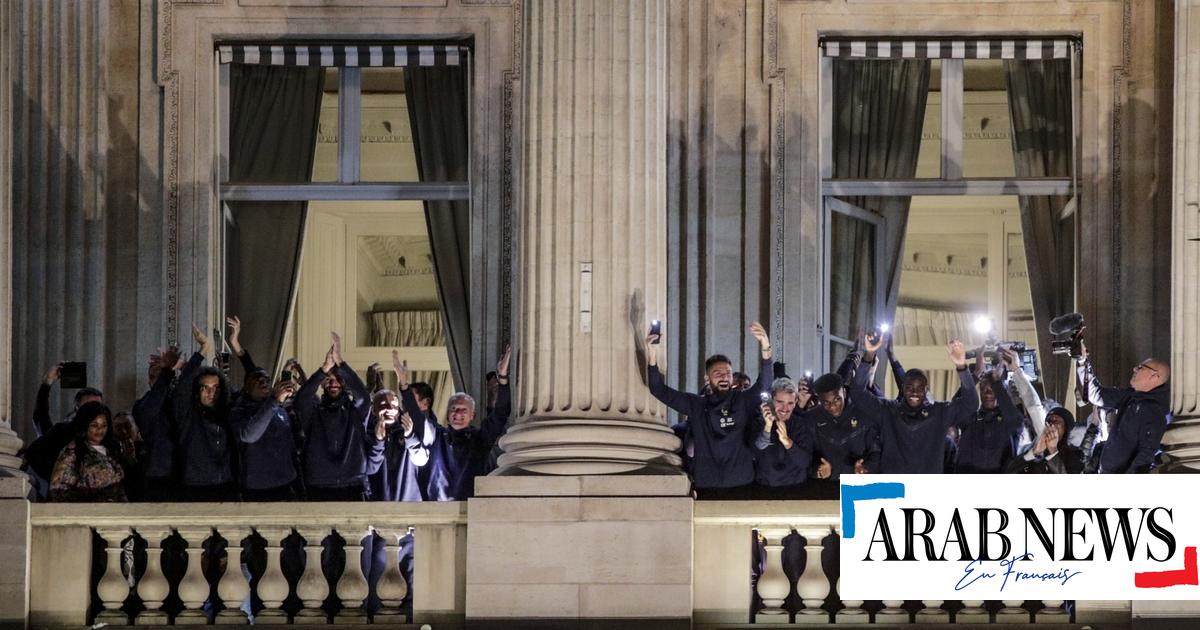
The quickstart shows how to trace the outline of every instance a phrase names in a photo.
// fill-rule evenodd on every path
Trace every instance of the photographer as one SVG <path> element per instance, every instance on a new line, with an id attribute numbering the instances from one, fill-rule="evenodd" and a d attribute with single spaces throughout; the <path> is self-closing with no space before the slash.
<path id="1" fill-rule="evenodd" d="M 1133 368 L 1128 388 L 1104 387 L 1096 376 L 1085 346 L 1081 340 L 1076 370 L 1080 388 L 1090 403 L 1101 409 L 1114 410 L 1116 415 L 1100 456 L 1100 473 L 1146 473 L 1152 468 L 1170 413 L 1169 379 L 1171 370 L 1166 362 L 1155 358 L 1148 358 Z"/>

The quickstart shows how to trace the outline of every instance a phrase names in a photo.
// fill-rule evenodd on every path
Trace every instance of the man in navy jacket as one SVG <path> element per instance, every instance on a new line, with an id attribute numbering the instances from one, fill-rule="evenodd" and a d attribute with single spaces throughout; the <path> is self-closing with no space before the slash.
<path id="1" fill-rule="evenodd" d="M 882 445 L 881 472 L 889 474 L 943 473 L 947 431 L 951 426 L 968 424 L 974 417 L 979 404 L 973 377 L 967 367 L 965 347 L 960 340 L 952 340 L 947 345 L 947 352 L 955 366 L 960 382 L 959 393 L 950 402 L 930 402 L 927 398 L 928 378 L 922 370 L 912 369 L 906 373 L 901 400 L 883 400 L 872 395 L 867 390 L 866 366 L 875 362 L 877 352 L 883 345 L 882 337 L 866 338 L 863 365 L 855 375 L 851 398 L 867 413 L 879 419 Z"/>
<path id="2" fill-rule="evenodd" d="M 706 360 L 705 371 L 709 394 L 703 395 L 680 392 L 667 386 L 657 365 L 657 334 L 650 334 L 646 340 L 649 388 L 652 395 L 673 410 L 687 416 L 693 443 L 693 483 L 697 490 L 741 487 L 752 483 L 755 475 L 751 443 L 754 438 L 752 433 L 761 426 L 759 405 L 767 383 L 774 370 L 770 341 L 764 328 L 755 321 L 749 329 L 759 343 L 762 362 L 757 382 L 750 389 L 742 390 L 735 387 L 731 362 L 723 355 L 715 355 Z"/>
<path id="3" fill-rule="evenodd" d="M 211 343 L 206 335 L 193 324 L 192 332 L 194 340 L 202 347 L 189 358 L 173 394 L 173 421 L 176 440 L 176 463 L 180 468 L 181 493 L 183 500 L 200 501 L 228 501 L 237 499 L 236 468 L 236 450 L 229 420 L 229 388 L 221 372 L 212 366 L 202 366 L 203 360 L 212 353 Z"/>
<path id="4" fill-rule="evenodd" d="M 799 389 L 795 383 L 787 378 L 779 378 L 772 383 L 770 404 L 764 402 L 760 409 L 763 420 L 763 430 L 756 435 L 755 446 L 758 451 L 755 461 L 755 480 L 758 485 L 775 488 L 793 488 L 801 485 L 808 479 L 812 457 L 812 433 L 808 426 L 808 420 L 798 404 Z"/>
<path id="5" fill-rule="evenodd" d="M 240 461 L 241 465 L 241 484 L 243 501 L 290 501 L 296 498 L 294 487 L 297 476 L 293 455 L 295 445 L 289 416 L 283 405 L 295 388 L 289 380 L 281 381 L 271 388 L 268 374 L 261 368 L 247 375 L 246 385 L 232 409 L 230 422 L 242 445 Z"/>
<path id="6" fill-rule="evenodd" d="M 973 419 L 960 426 L 960 435 L 957 445 L 954 472 L 959 473 L 1001 473 L 1014 455 L 1014 442 L 1017 433 L 1024 425 L 1024 418 L 1013 402 L 1004 384 L 1004 374 L 989 370 L 980 377 L 979 387 L 980 407 Z M 1004 370 L 998 365 L 996 369 Z"/>
<path id="7" fill-rule="evenodd" d="M 303 456 L 307 498 L 314 501 L 361 501 L 367 498 L 367 476 L 378 470 L 383 460 L 383 442 L 368 425 L 371 413 L 371 401 L 365 385 L 351 367 L 341 359 L 341 338 L 334 332 L 332 346 L 327 354 L 322 368 L 311 375 L 297 393 L 293 405 L 300 420 L 303 443 Z M 315 396 L 319 385 L 324 392 L 319 399 Z"/>
<path id="8" fill-rule="evenodd" d="M 475 400 L 462 392 L 452 395 L 447 405 L 447 427 L 427 421 L 409 385 L 407 363 L 400 359 L 398 351 L 393 352 L 393 366 L 396 370 L 404 407 L 412 417 L 413 424 L 427 432 L 426 438 L 413 440 L 429 451 L 425 466 L 429 473 L 418 477 L 429 480 L 423 486 L 425 500 L 465 500 L 473 496 L 475 478 L 488 473 L 489 453 L 506 431 L 511 408 L 511 396 L 508 380 L 511 347 L 506 347 L 496 370 L 499 385 L 492 410 L 478 427 L 472 425 L 475 414 Z M 410 461 L 419 462 L 422 457 L 412 456 Z M 432 439 L 427 435 L 432 431 Z"/>
<path id="9" fill-rule="evenodd" d="M 1095 374 L 1086 349 L 1081 342 L 1082 353 L 1077 363 L 1077 375 L 1080 387 L 1086 394 L 1087 400 L 1098 408 L 1115 411 L 1116 416 L 1100 456 L 1100 473 L 1146 473 L 1152 468 L 1170 417 L 1170 399 L 1168 383 L 1170 375 L 1170 367 L 1165 361 L 1150 357 L 1133 368 L 1128 388 L 1104 387 Z"/>
<path id="10" fill-rule="evenodd" d="M 847 401 L 845 384 L 839 373 L 829 373 L 817 378 L 813 385 L 819 404 L 808 412 L 805 417 L 808 428 L 813 434 L 813 462 L 815 466 L 814 477 L 836 480 L 843 474 L 879 473 L 881 445 L 878 414 L 866 411 L 870 406 L 861 404 L 859 398 L 876 398 L 865 390 L 856 393 Z"/>

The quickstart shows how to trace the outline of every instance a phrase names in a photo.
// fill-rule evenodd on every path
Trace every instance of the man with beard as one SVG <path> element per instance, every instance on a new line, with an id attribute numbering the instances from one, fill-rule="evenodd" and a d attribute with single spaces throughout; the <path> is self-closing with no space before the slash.
<path id="1" fill-rule="evenodd" d="M 824 480 L 837 480 L 842 474 L 861 474 L 879 472 L 881 447 L 878 421 L 876 417 L 863 411 L 864 406 L 858 399 L 868 397 L 875 401 L 874 396 L 865 390 L 856 393 L 847 405 L 845 383 L 837 373 L 829 373 L 818 378 L 812 385 L 819 402 L 806 416 L 805 420 L 813 434 L 813 460 L 816 465 L 815 477 Z"/>
<path id="2" fill-rule="evenodd" d="M 447 428 L 427 421 L 408 382 L 409 373 L 407 363 L 400 359 L 398 351 L 393 351 L 393 360 L 405 409 L 412 415 L 414 425 L 433 435 L 431 440 L 427 435 L 421 442 L 428 445 L 428 476 L 422 475 L 418 477 L 429 481 L 423 485 L 426 500 L 466 500 L 474 495 L 474 478 L 488 473 L 488 458 L 492 449 L 507 430 L 507 424 L 511 409 L 511 391 L 507 380 L 512 348 L 507 345 L 496 367 L 498 388 L 493 409 L 478 427 L 472 426 L 476 410 L 475 400 L 470 396 L 460 392 L 451 396 L 447 405 Z"/>
<path id="3" fill-rule="evenodd" d="M 1023 428 L 1024 418 L 1011 399 L 1005 386 L 1003 372 L 987 371 L 981 375 L 978 387 L 980 407 L 973 419 L 959 426 L 960 434 L 954 468 L 956 473 L 1000 473 L 1012 457 L 1016 434 Z"/>
<path id="4" fill-rule="evenodd" d="M 781 489 L 795 488 L 802 485 L 808 477 L 812 455 L 812 436 L 802 409 L 806 405 L 808 396 L 801 403 L 799 387 L 788 378 L 778 378 L 771 385 L 771 403 L 764 402 L 760 408 L 764 427 L 755 440 L 755 446 L 758 452 L 755 461 L 755 482 L 762 486 Z"/>
<path id="5" fill-rule="evenodd" d="M 342 358 L 340 336 L 332 332 L 332 345 L 320 370 L 311 375 L 295 396 L 294 407 L 300 420 L 303 443 L 303 456 L 308 501 L 361 501 L 366 499 L 367 476 L 375 472 L 383 462 L 383 443 L 367 425 L 371 414 L 370 400 L 366 387 L 356 373 Z M 319 385 L 324 390 L 319 400 L 315 394 Z"/>
<path id="6" fill-rule="evenodd" d="M 1169 389 L 1170 367 L 1164 360 L 1148 358 L 1134 367 L 1127 388 L 1104 387 L 1096 376 L 1085 345 L 1080 341 L 1081 355 L 1077 362 L 1077 375 L 1080 389 L 1086 393 L 1086 400 L 1100 409 L 1113 410 L 1116 414 L 1100 455 L 1099 473 L 1148 473 L 1152 467 L 1171 413 Z"/>
<path id="7" fill-rule="evenodd" d="M 670 408 L 687 417 L 693 445 L 693 485 L 699 491 L 742 487 L 754 482 L 754 468 L 750 432 L 759 426 L 761 394 L 773 372 L 772 350 L 766 331 L 757 321 L 750 326 L 750 333 L 758 340 L 762 362 L 757 382 L 748 391 L 735 387 L 731 362 L 723 355 L 713 355 L 705 361 L 705 376 L 709 391 L 706 395 L 684 393 L 667 386 L 657 365 L 656 351 L 659 334 L 650 334 L 646 340 L 649 388 L 652 395 Z"/>
<path id="8" fill-rule="evenodd" d="M 241 484 L 243 501 L 290 501 L 296 498 L 294 487 L 297 475 L 293 457 L 294 443 L 291 422 L 283 404 L 293 392 L 294 386 L 289 380 L 282 380 L 272 388 L 266 370 L 257 369 L 247 375 L 246 384 L 232 409 L 230 422 L 242 444 L 241 457 Z"/>
<path id="9" fill-rule="evenodd" d="M 951 402 L 931 402 L 927 399 L 928 377 L 921 369 L 911 369 L 906 372 L 901 400 L 882 400 L 867 392 L 866 376 L 858 372 L 853 380 L 852 399 L 866 413 L 878 419 L 882 446 L 880 472 L 891 474 L 940 473 L 944 471 L 946 435 L 951 426 L 964 425 L 971 421 L 978 408 L 979 402 L 973 377 L 967 367 L 965 347 L 960 340 L 952 340 L 946 346 L 948 355 L 955 366 L 960 382 L 959 392 Z M 884 344 L 881 336 L 865 339 L 864 367 L 875 362 L 878 349 Z"/>
<path id="10" fill-rule="evenodd" d="M 173 395 L 173 417 L 177 441 L 176 452 L 181 473 L 181 494 L 184 500 L 210 502 L 236 500 L 238 494 L 235 473 L 235 452 L 229 418 L 229 395 L 228 386 L 221 372 L 213 366 L 200 366 L 213 349 L 207 336 L 193 324 L 192 331 L 193 339 L 202 347 L 187 361 Z"/>

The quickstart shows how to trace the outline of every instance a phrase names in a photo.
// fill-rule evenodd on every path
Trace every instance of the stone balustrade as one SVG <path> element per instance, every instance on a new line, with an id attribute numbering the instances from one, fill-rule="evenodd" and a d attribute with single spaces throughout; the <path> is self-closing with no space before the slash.
<path id="1" fill-rule="evenodd" d="M 466 503 L 100 504 L 40 504 L 31 506 L 30 627 L 77 626 L 96 622 L 110 625 L 283 624 L 382 624 L 462 622 L 464 602 Z"/>
<path id="2" fill-rule="evenodd" d="M 86 625 L 293 624 L 443 624 L 457 627 L 466 619 L 468 503 L 39 504 L 30 506 L 30 628 Z M 699 501 L 693 503 L 692 626 L 700 628 L 748 624 L 863 625 L 1000 624 L 1129 623 L 1129 602 L 997 601 L 852 601 L 838 596 L 839 503 L 816 501 Z M 411 585 L 401 550 L 411 543 Z M 411 590 L 411 609 L 403 605 Z"/>

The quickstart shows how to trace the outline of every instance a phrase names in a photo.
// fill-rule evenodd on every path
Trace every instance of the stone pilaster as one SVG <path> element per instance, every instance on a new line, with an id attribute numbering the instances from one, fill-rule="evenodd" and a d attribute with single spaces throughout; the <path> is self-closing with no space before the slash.
<path id="1" fill-rule="evenodd" d="M 19 475 L 20 460 L 16 455 L 23 443 L 11 428 L 11 415 L 12 333 L 11 329 L 12 313 L 12 196 L 12 139 L 13 120 L 11 107 L 13 96 L 12 50 L 17 32 L 12 20 L 10 4 L 0 5 L 0 475 Z"/>
<path id="2" fill-rule="evenodd" d="M 521 223 L 520 367 L 517 422 L 502 441 L 501 471 L 578 475 L 632 472 L 679 472 L 678 441 L 665 424 L 664 408 L 646 390 L 641 345 L 649 320 L 663 316 L 666 300 L 666 55 L 667 9 L 665 0 L 598 0 L 594 2 L 526 1 L 523 135 L 523 208 Z"/>
<path id="3" fill-rule="evenodd" d="M 1200 241 L 1194 240 L 1200 237 L 1200 0 L 1180 0 L 1176 5 L 1174 128 L 1174 168 L 1172 246 L 1172 332 L 1171 381 L 1173 421 L 1163 439 L 1163 446 L 1169 461 L 1164 471 L 1195 472 L 1200 468 Z"/>

